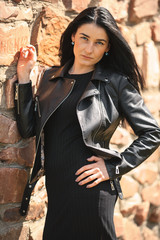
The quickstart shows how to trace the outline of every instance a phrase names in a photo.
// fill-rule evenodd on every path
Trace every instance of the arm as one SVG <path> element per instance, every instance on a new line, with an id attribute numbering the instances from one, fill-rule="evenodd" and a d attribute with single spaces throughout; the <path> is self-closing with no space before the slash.
<path id="1" fill-rule="evenodd" d="M 16 83 L 15 88 L 15 102 L 16 116 L 18 128 L 20 133 L 23 138 L 27 138 L 35 135 L 35 121 L 34 104 L 32 94 L 32 88 L 30 78 L 30 73 L 34 66 L 37 58 L 35 48 L 30 45 L 25 48 L 21 48 L 20 50 L 20 54 L 17 67 L 18 83 Z"/>
<path id="2" fill-rule="evenodd" d="M 106 165 L 110 178 L 112 179 L 116 178 L 125 174 L 139 165 L 153 153 L 160 144 L 160 129 L 158 125 L 154 119 L 145 105 L 143 100 L 141 96 L 127 79 L 124 79 L 124 81 L 121 81 L 119 85 L 119 105 L 121 112 L 128 122 L 138 137 L 125 151 L 121 153 L 122 160 L 116 159 L 111 159 L 106 161 Z"/>

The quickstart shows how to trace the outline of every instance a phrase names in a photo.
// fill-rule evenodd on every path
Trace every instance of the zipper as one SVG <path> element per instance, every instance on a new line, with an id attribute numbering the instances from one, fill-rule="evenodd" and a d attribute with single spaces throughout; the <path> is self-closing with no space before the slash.
<path id="1" fill-rule="evenodd" d="M 37 143 L 37 145 L 36 149 L 39 149 L 38 148 L 39 144 L 41 135 L 44 127 L 46 123 L 51 116 L 59 107 L 69 96 L 71 93 L 73 89 L 75 84 L 75 80 L 72 80 L 71 85 L 72 83 L 72 86 L 69 92 L 65 98 L 59 103 L 53 112 L 51 112 L 51 113 L 45 121 L 41 128 L 41 129 Z M 30 183 L 32 184 L 32 182 L 30 182 L 31 179 L 33 168 L 32 169 L 32 170 L 30 174 L 29 184 Z M 36 159 L 37 154 L 37 150 L 36 150 L 35 159 Z"/>
<path id="2" fill-rule="evenodd" d="M 94 141 L 96 136 L 102 124 L 102 119 L 101 117 L 101 121 L 98 128 L 93 137 L 93 143 Z M 98 100 L 100 104 L 100 115 L 101 113 L 102 107 L 100 99 L 100 93 L 98 96 Z M 100 92 L 100 81 L 98 86 L 99 94 Z"/>
<path id="3" fill-rule="evenodd" d="M 113 182 L 113 181 L 110 180 L 111 190 L 114 191 L 115 189 Z"/>
<path id="4" fill-rule="evenodd" d="M 40 108 L 39 99 L 37 95 L 35 98 L 35 111 L 38 110 L 38 116 L 41 117 L 41 113 Z"/>
<path id="5" fill-rule="evenodd" d="M 119 174 L 119 166 L 117 164 L 116 169 L 116 174 Z"/>
<path id="6" fill-rule="evenodd" d="M 15 99 L 17 102 L 17 113 L 20 114 L 19 101 L 19 85 L 20 84 L 16 83 L 15 88 Z"/>

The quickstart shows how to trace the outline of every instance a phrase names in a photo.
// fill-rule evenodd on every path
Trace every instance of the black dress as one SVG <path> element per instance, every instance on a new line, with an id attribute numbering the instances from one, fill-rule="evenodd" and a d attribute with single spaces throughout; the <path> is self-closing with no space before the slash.
<path id="1" fill-rule="evenodd" d="M 80 126 L 77 118 L 76 111 L 77 102 L 83 93 L 92 76 L 92 72 L 79 75 L 66 75 L 67 78 L 74 78 L 76 81 L 72 92 L 69 96 L 52 115 L 46 124 L 44 131 L 44 146 L 45 160 L 46 182 L 46 186 L 48 197 L 48 209 L 43 236 L 43 240 L 112 240 L 116 239 L 113 221 L 113 215 L 114 207 L 117 197 L 116 191 L 111 191 L 110 181 L 106 181 L 101 183 L 95 187 L 88 189 L 84 186 L 79 186 L 77 182 L 75 182 L 76 177 L 75 174 L 78 169 L 87 164 L 89 164 L 87 158 L 95 154 L 87 148 L 83 141 Z"/>

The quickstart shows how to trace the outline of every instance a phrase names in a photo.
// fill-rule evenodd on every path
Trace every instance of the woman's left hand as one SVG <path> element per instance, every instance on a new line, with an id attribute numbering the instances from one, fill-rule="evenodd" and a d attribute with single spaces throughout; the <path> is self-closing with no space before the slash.
<path id="1" fill-rule="evenodd" d="M 86 187 L 89 188 L 91 188 L 99 184 L 100 182 L 105 181 L 109 179 L 109 177 L 106 166 L 105 165 L 104 159 L 100 157 L 94 156 L 91 157 L 87 159 L 87 160 L 91 162 L 95 161 L 94 162 L 94 163 L 89 164 L 82 167 L 74 174 L 79 175 L 76 179 L 75 181 L 78 182 L 79 185 L 83 185 L 88 183 L 92 181 L 93 181 L 92 183 L 87 185 Z"/>

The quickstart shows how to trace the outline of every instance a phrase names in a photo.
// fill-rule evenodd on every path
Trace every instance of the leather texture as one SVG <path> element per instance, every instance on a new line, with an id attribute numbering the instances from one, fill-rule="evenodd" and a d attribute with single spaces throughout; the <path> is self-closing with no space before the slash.
<path id="1" fill-rule="evenodd" d="M 107 69 L 103 69 L 98 63 L 90 81 L 86 89 L 78 103 L 76 111 L 82 132 L 84 142 L 96 155 L 104 158 L 109 175 L 111 180 L 116 180 L 114 185 L 117 185 L 117 181 L 120 177 L 136 167 L 152 154 L 160 144 L 160 129 L 157 123 L 145 105 L 141 96 L 126 76 L 111 71 Z M 18 128 L 22 137 L 27 138 L 36 135 L 36 155 L 33 170 L 29 182 L 31 184 L 38 179 L 37 175 L 41 167 L 41 137 L 45 124 L 49 118 L 59 106 L 63 103 L 74 87 L 74 79 L 68 79 L 64 77 L 70 66 L 70 61 L 64 67 L 54 67 L 46 70 L 40 82 L 35 98 L 32 98 L 32 89 L 31 82 L 27 84 L 18 84 L 16 96 L 18 96 L 16 100 L 16 112 Z M 127 120 L 137 137 L 129 147 L 124 152 L 120 153 L 109 149 L 110 140 L 114 132 L 124 117 Z M 120 189 L 118 193 L 122 194 Z"/>

